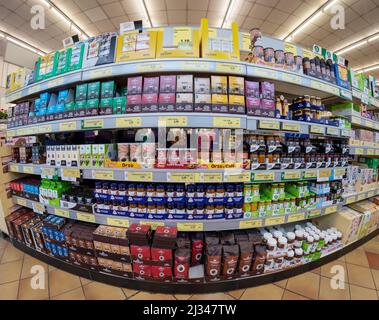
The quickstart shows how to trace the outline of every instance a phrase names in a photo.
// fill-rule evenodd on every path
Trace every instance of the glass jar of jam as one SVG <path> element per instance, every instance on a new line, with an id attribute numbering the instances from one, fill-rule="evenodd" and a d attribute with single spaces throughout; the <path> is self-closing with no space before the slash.
<path id="1" fill-rule="evenodd" d="M 216 187 L 216 198 L 224 198 L 225 194 L 225 189 L 223 184 L 218 184 Z"/>
<path id="2" fill-rule="evenodd" d="M 175 189 L 176 189 L 176 197 L 184 197 L 185 195 L 185 190 L 184 185 L 178 184 Z"/>
<path id="3" fill-rule="evenodd" d="M 167 197 L 175 197 L 175 189 L 174 185 L 167 185 Z M 165 189 L 163 185 L 158 185 L 156 189 L 157 195 L 162 193 L 163 191 L 163 194 Z"/>
<path id="4" fill-rule="evenodd" d="M 214 198 L 216 194 L 216 189 L 214 185 L 208 185 L 206 189 L 206 197 L 209 198 Z"/>
<path id="5" fill-rule="evenodd" d="M 129 184 L 128 189 L 128 195 L 131 196 L 136 196 L 137 192 L 137 190 L 135 184 Z"/>
<path id="6" fill-rule="evenodd" d="M 146 196 L 149 197 L 154 197 L 155 195 L 155 186 L 153 184 L 149 184 L 148 186 L 147 184 L 146 192 Z"/>
<path id="7" fill-rule="evenodd" d="M 201 184 L 197 184 L 196 187 L 196 196 L 199 197 L 205 197 L 205 186 Z"/>

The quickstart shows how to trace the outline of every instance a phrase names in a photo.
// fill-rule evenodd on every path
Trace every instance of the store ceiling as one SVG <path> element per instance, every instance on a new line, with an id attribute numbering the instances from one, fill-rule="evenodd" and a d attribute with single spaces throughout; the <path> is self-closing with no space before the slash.
<path id="1" fill-rule="evenodd" d="M 76 32 L 70 29 L 69 25 L 45 5 L 43 0 L 0 0 L 0 29 L 28 42 L 41 50 L 48 52 L 62 47 L 62 40 Z M 254 27 L 259 27 L 265 35 L 281 38 L 285 37 L 314 12 L 327 2 L 327 0 L 235 0 L 231 9 L 229 18 L 226 22 L 227 27 L 231 21 L 236 21 L 242 30 L 249 30 Z M 379 31 L 379 0 L 338 0 L 345 10 L 345 30 L 333 30 L 330 26 L 331 12 L 322 13 L 301 32 L 296 35 L 292 42 L 308 48 L 316 43 L 332 50 L 336 50 Z M 146 18 L 140 0 L 52 0 L 52 2 L 90 36 L 105 32 L 118 30 L 121 22 L 136 20 Z M 229 6 L 230 0 L 144 0 L 154 28 L 169 25 L 193 25 L 198 26 L 201 18 L 208 17 L 211 26 L 216 27 L 221 26 Z M 379 39 L 371 43 L 344 54 L 352 67 L 363 67 L 379 63 Z M 30 12 L 31 6 L 42 3 L 46 9 L 46 30 L 33 30 L 30 25 L 31 16 Z M 379 78 L 379 69 L 371 72 Z"/>

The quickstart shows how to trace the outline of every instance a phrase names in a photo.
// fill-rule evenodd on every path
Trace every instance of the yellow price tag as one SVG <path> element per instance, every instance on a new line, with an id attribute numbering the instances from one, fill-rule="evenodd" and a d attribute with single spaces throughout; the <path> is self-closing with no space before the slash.
<path id="1" fill-rule="evenodd" d="M 302 83 L 302 80 L 300 76 L 288 73 L 283 73 L 282 78 L 283 81 L 291 83 L 300 84 Z"/>
<path id="2" fill-rule="evenodd" d="M 129 227 L 129 220 L 125 219 L 111 218 L 107 218 L 107 225 L 118 227 L 127 228 Z"/>
<path id="3" fill-rule="evenodd" d="M 336 128 L 328 127 L 327 130 L 327 134 L 330 135 L 337 135 L 339 134 L 339 130 Z"/>
<path id="4" fill-rule="evenodd" d="M 251 43 L 250 34 L 245 32 L 243 32 L 242 35 L 242 50 L 245 51 L 251 51 L 251 47 L 250 49 Z"/>
<path id="5" fill-rule="evenodd" d="M 342 129 L 341 132 L 341 136 L 346 137 L 350 137 L 351 134 L 351 130 L 347 129 Z"/>
<path id="6" fill-rule="evenodd" d="M 321 209 L 314 209 L 316 210 L 311 210 L 308 215 L 308 218 L 313 218 L 321 215 Z"/>
<path id="7" fill-rule="evenodd" d="M 357 197 L 357 201 L 361 201 L 366 199 L 366 195 L 364 192 L 363 194 L 359 194 Z"/>
<path id="8" fill-rule="evenodd" d="M 201 232 L 204 230 L 203 223 L 187 222 L 179 222 L 178 221 L 177 226 L 178 231 L 183 232 Z"/>
<path id="9" fill-rule="evenodd" d="M 374 151 L 375 153 L 374 149 L 367 149 L 367 155 L 374 155 Z"/>
<path id="10" fill-rule="evenodd" d="M 294 222 L 305 220 L 305 213 L 300 213 L 296 214 L 293 214 L 288 216 L 287 222 L 289 223 Z"/>
<path id="11" fill-rule="evenodd" d="M 194 72 L 195 71 L 210 71 L 211 69 L 211 65 L 209 62 L 205 61 L 182 61 L 180 65 L 180 69 L 182 70 L 186 70 Z"/>
<path id="12" fill-rule="evenodd" d="M 40 214 L 44 214 L 46 210 L 45 206 L 42 204 L 38 202 L 34 202 L 32 203 L 33 211 Z"/>
<path id="13" fill-rule="evenodd" d="M 7 132 L 6 133 L 8 138 L 11 138 L 15 136 L 16 134 L 16 130 L 7 130 Z"/>
<path id="14" fill-rule="evenodd" d="M 296 56 L 298 55 L 297 52 L 297 48 L 294 44 L 286 42 L 284 44 L 284 52 L 288 52 L 294 54 L 292 55 Z"/>
<path id="15" fill-rule="evenodd" d="M 19 167 L 16 165 L 13 164 L 9 166 L 9 171 L 12 172 L 19 172 Z"/>
<path id="16" fill-rule="evenodd" d="M 376 149 L 375 151 L 375 155 L 379 155 L 379 149 Z"/>
<path id="17" fill-rule="evenodd" d="M 91 223 L 95 223 L 96 221 L 96 219 L 94 215 L 92 214 L 81 213 L 77 213 L 77 220 L 78 220 Z"/>
<path id="18" fill-rule="evenodd" d="M 211 183 L 221 183 L 223 180 L 223 174 L 221 173 L 197 173 L 196 176 L 196 182 Z"/>
<path id="19" fill-rule="evenodd" d="M 73 131 L 77 130 L 77 122 L 75 121 L 69 121 L 71 122 L 67 122 L 61 123 L 59 125 L 59 131 Z"/>
<path id="20" fill-rule="evenodd" d="M 68 210 L 64 210 L 59 208 L 55 208 L 54 210 L 54 214 L 58 216 L 66 218 L 70 218 L 70 214 Z"/>
<path id="21" fill-rule="evenodd" d="M 301 172 L 300 171 L 294 172 L 284 172 L 283 175 L 283 180 L 300 180 L 301 176 Z"/>
<path id="22" fill-rule="evenodd" d="M 184 116 L 173 117 L 167 116 L 163 116 L 165 117 L 159 117 L 158 125 L 164 127 L 164 126 L 169 127 L 187 127 L 188 125 L 188 117 Z"/>
<path id="23" fill-rule="evenodd" d="M 173 172 L 175 173 L 168 172 L 167 175 L 167 180 L 168 182 L 183 183 L 194 183 L 195 181 L 195 174 L 193 173 L 187 173 Z"/>
<path id="24" fill-rule="evenodd" d="M 34 167 L 23 167 L 23 172 L 27 174 L 34 174 Z"/>
<path id="25" fill-rule="evenodd" d="M 141 127 L 142 125 L 142 118 L 140 117 L 124 117 L 122 118 L 117 118 L 116 121 L 116 128 L 132 128 Z"/>
<path id="26" fill-rule="evenodd" d="M 39 134 L 40 133 L 48 133 L 52 132 L 52 126 L 50 125 L 43 125 L 45 126 L 41 126 L 36 128 Z"/>
<path id="27" fill-rule="evenodd" d="M 310 133 L 317 134 L 325 134 L 325 128 L 321 126 L 313 125 L 311 125 L 310 129 Z"/>
<path id="28" fill-rule="evenodd" d="M 216 65 L 216 72 L 222 73 L 233 74 L 240 74 L 242 75 L 246 73 L 245 67 L 243 65 L 227 63 L 221 63 L 217 62 Z"/>
<path id="29" fill-rule="evenodd" d="M 332 175 L 332 169 L 320 169 L 318 172 L 318 180 L 323 180 L 321 181 L 329 180 L 329 179 Z"/>
<path id="30" fill-rule="evenodd" d="M 329 214 L 336 212 L 337 212 L 337 206 L 330 206 L 326 208 L 325 209 L 325 213 L 326 215 Z"/>
<path id="31" fill-rule="evenodd" d="M 284 122 L 282 125 L 282 129 L 283 131 L 300 132 L 300 124 L 297 124 Z"/>
<path id="32" fill-rule="evenodd" d="M 259 128 L 261 129 L 278 130 L 280 129 L 280 122 L 276 121 L 268 120 L 260 120 L 259 123 Z"/>
<path id="33" fill-rule="evenodd" d="M 272 172 L 256 172 L 258 173 L 253 172 L 252 175 L 253 179 L 251 179 L 255 182 L 264 181 L 274 181 L 275 177 L 275 174 Z"/>
<path id="34" fill-rule="evenodd" d="M 148 225 L 150 226 L 152 230 L 154 230 L 158 227 L 160 226 L 164 226 L 164 222 L 158 221 L 141 221 L 140 224 L 143 225 Z"/>
<path id="35" fill-rule="evenodd" d="M 231 174 L 225 173 L 224 177 L 224 181 L 227 182 L 231 182 L 229 183 L 236 182 L 250 182 L 251 180 L 251 173 L 249 172 L 244 172 L 246 173 L 236 174 Z"/>
<path id="36" fill-rule="evenodd" d="M 103 119 L 84 119 L 86 120 L 82 120 L 82 129 L 100 129 L 104 127 L 104 123 Z"/>
<path id="37" fill-rule="evenodd" d="M 334 178 L 341 178 L 345 175 L 346 169 L 344 168 L 335 168 L 334 171 Z"/>
<path id="38" fill-rule="evenodd" d="M 278 80 L 279 78 L 279 72 L 274 70 L 265 69 L 261 67 L 254 67 L 249 69 L 251 70 L 251 71 L 249 75 L 259 77 L 265 78 Z"/>
<path id="39" fill-rule="evenodd" d="M 90 72 L 89 79 L 103 78 L 107 77 L 112 76 L 113 72 L 113 71 L 112 67 L 108 67 L 106 68 L 101 68 L 93 70 Z"/>
<path id="40" fill-rule="evenodd" d="M 149 182 L 153 181 L 153 172 L 126 172 L 125 175 L 125 180 L 130 181 L 141 182 L 145 182 L 143 181 Z"/>
<path id="41" fill-rule="evenodd" d="M 248 229 L 259 228 L 263 226 L 263 220 L 261 219 L 257 220 L 248 220 L 240 221 L 239 225 L 239 229 Z"/>
<path id="42" fill-rule="evenodd" d="M 41 177 L 45 179 L 52 179 L 56 174 L 56 169 L 53 167 L 43 167 L 41 170 Z"/>
<path id="43" fill-rule="evenodd" d="M 27 207 L 27 203 L 26 199 L 18 198 L 17 197 L 16 203 L 21 206 Z"/>
<path id="44" fill-rule="evenodd" d="M 302 49 L 302 55 L 304 59 L 305 57 L 311 59 L 313 59 L 315 57 L 315 53 L 314 53 L 311 51 L 306 49 Z"/>
<path id="45" fill-rule="evenodd" d="M 356 202 L 356 197 L 355 196 L 351 196 L 347 198 L 346 199 L 346 204 L 350 204 Z"/>
<path id="46" fill-rule="evenodd" d="M 103 171 L 97 170 L 93 170 L 92 173 L 93 179 L 102 180 L 113 180 L 114 178 L 114 172 L 110 170 L 101 170 Z"/>
<path id="47" fill-rule="evenodd" d="M 213 122 L 213 126 L 216 128 L 240 128 L 241 126 L 241 120 L 240 118 L 218 117 L 214 117 Z"/>
<path id="48" fill-rule="evenodd" d="M 356 148 L 353 154 L 358 155 L 363 155 L 364 154 L 364 150 L 361 148 Z"/>
<path id="49" fill-rule="evenodd" d="M 275 217 L 267 218 L 265 220 L 265 226 L 269 226 L 282 224 L 285 223 L 285 216 L 277 216 L 279 217 Z"/>
<path id="50" fill-rule="evenodd" d="M 143 72 L 141 73 L 150 72 L 156 72 L 163 71 L 165 68 L 164 64 L 159 62 L 152 62 L 148 63 L 138 63 L 137 66 L 137 72 Z"/>
<path id="51" fill-rule="evenodd" d="M 71 169 L 65 168 L 63 168 L 61 172 L 61 176 L 63 177 L 70 178 L 80 178 L 80 169 L 75 169 L 69 168 Z"/>
<path id="52" fill-rule="evenodd" d="M 317 178 L 318 174 L 318 170 L 306 170 L 305 172 L 304 170 L 303 178 L 306 179 L 313 179 Z"/>
<path id="53" fill-rule="evenodd" d="M 375 196 L 374 191 L 370 191 L 370 193 L 369 191 L 367 195 L 368 197 L 369 198 L 374 197 Z"/>

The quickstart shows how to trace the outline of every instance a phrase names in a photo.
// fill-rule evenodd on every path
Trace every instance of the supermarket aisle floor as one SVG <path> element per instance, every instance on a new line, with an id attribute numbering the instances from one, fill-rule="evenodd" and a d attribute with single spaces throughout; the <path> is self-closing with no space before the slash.
<path id="1" fill-rule="evenodd" d="M 175 299 L 205 300 L 262 299 L 286 300 L 319 299 L 366 299 L 379 300 L 379 235 L 371 241 L 340 259 L 313 271 L 285 280 L 272 284 L 264 285 L 259 287 L 215 294 L 176 295 L 154 294 L 127 289 L 114 287 L 78 277 L 44 264 L 16 249 L 5 240 L 0 239 L 0 300 L 11 299 L 33 300 L 38 299 L 64 300 L 71 299 L 77 300 L 86 299 L 90 300 L 101 299 L 123 300 L 128 299 L 134 300 Z M 45 288 L 36 290 L 31 288 L 31 269 L 33 265 L 41 265 L 45 271 Z M 331 288 L 333 274 L 331 272 L 332 266 L 342 266 L 345 273 L 344 289 L 335 290 Z"/>

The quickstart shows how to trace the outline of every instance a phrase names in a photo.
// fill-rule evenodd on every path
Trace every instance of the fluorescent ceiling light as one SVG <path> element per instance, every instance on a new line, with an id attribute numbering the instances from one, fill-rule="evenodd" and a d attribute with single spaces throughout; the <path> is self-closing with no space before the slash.
<path id="1" fill-rule="evenodd" d="M 148 28 L 152 28 L 153 26 L 149 13 L 147 9 L 146 4 L 144 0 L 140 0 L 140 3 L 144 13 L 146 21 L 148 22 Z"/>
<path id="2" fill-rule="evenodd" d="M 5 38 L 5 35 L 1 33 L 0 34 L 0 38 Z"/>
<path id="3" fill-rule="evenodd" d="M 371 36 L 368 40 L 368 42 L 374 41 L 379 39 L 379 34 L 377 35 Z"/>
<path id="4" fill-rule="evenodd" d="M 304 30 L 309 24 L 313 22 L 318 18 L 319 18 L 321 14 L 325 12 L 339 0 L 329 0 L 323 5 L 308 17 L 286 36 L 282 37 L 281 41 L 282 40 L 286 40 L 284 41 L 292 40 L 295 36 L 297 34 Z"/>
<path id="5" fill-rule="evenodd" d="M 370 66 L 368 66 L 361 68 L 360 68 L 355 71 L 359 74 L 359 73 L 363 73 L 378 69 L 379 69 L 379 64 L 377 63 L 378 64 L 374 64 Z"/>
<path id="6" fill-rule="evenodd" d="M 376 66 L 375 66 L 367 68 L 364 69 L 364 72 L 368 72 L 374 70 L 379 69 L 379 65 L 378 65 Z"/>
<path id="7" fill-rule="evenodd" d="M 225 28 L 226 26 L 226 24 L 230 18 L 231 13 L 233 8 L 236 1 L 237 0 L 230 0 L 228 5 L 227 10 L 223 19 L 223 21 L 221 25 L 221 28 Z"/>
<path id="8" fill-rule="evenodd" d="M 379 32 L 378 32 L 362 39 L 349 44 L 349 45 L 346 46 L 335 51 L 337 55 L 338 54 L 342 54 L 356 48 L 361 46 L 365 44 L 367 44 L 371 42 L 379 39 Z"/>
<path id="9" fill-rule="evenodd" d="M 334 52 L 338 55 L 340 55 L 350 51 L 354 49 L 363 45 L 367 44 L 367 40 L 363 40 L 359 42 L 349 46 L 341 50 Z"/>

